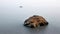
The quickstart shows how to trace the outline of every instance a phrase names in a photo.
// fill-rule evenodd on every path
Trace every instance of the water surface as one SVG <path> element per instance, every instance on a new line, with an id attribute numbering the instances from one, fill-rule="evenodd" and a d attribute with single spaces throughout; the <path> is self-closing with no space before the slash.
<path id="1" fill-rule="evenodd" d="M 60 5 L 59 7 L 57 3 L 56 5 L 56 0 L 51 1 L 53 0 L 51 0 L 47 1 L 49 0 L 44 1 L 40 0 L 0 0 L 0 34 L 60 34 L 60 14 L 59 16 L 60 12 L 59 13 L 60 9 Z M 34 29 L 28 28 L 23 26 L 24 20 L 33 15 L 39 15 L 44 17 L 49 23 L 49 25 L 47 26 L 39 27 Z M 21 8 L 19 7 L 22 6 Z"/>

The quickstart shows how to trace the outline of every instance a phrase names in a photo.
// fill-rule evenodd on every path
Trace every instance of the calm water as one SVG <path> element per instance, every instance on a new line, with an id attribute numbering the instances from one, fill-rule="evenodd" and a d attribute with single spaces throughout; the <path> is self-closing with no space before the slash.
<path id="1" fill-rule="evenodd" d="M 38 0 L 0 0 L 0 34 L 60 34 L 60 6 L 59 6 L 57 2 L 56 4 L 56 0 L 51 1 L 53 0 L 45 0 L 47 1 L 43 0 L 45 1 L 41 0 L 42 1 Z M 49 25 L 47 26 L 39 27 L 34 29 L 28 28 L 23 26 L 24 20 L 33 15 L 39 15 L 44 17 L 49 23 Z"/>

